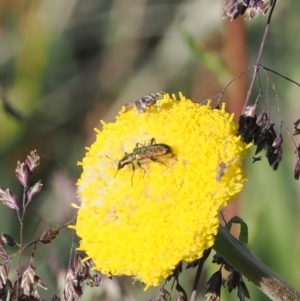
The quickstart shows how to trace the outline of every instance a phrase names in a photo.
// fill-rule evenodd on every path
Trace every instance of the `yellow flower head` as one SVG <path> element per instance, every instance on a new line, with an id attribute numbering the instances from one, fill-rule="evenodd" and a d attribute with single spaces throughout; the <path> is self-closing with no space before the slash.
<path id="1" fill-rule="evenodd" d="M 190 262 L 201 257 L 204 250 L 212 246 L 218 227 L 218 211 L 224 206 L 242 189 L 244 177 L 241 167 L 241 161 L 248 153 L 247 146 L 237 135 L 237 126 L 233 121 L 233 116 L 225 112 L 223 105 L 221 109 L 213 109 L 209 105 L 200 105 L 189 100 L 180 94 L 180 99 L 164 94 L 159 107 L 153 105 L 139 115 L 134 108 L 128 111 L 122 110 L 114 123 L 103 124 L 103 131 L 96 130 L 98 134 L 96 141 L 88 150 L 86 156 L 81 163 L 84 170 L 78 184 L 78 191 L 81 201 L 81 207 L 78 212 L 77 222 L 74 228 L 81 239 L 79 249 L 85 251 L 94 262 L 96 269 L 107 275 L 130 275 L 150 286 L 155 286 L 172 273 L 177 264 L 182 261 Z"/>

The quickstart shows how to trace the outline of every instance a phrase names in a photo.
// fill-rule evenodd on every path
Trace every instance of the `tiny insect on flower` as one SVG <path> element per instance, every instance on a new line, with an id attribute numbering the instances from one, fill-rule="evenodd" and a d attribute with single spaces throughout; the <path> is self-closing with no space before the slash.
<path id="1" fill-rule="evenodd" d="M 157 144 L 155 140 L 155 138 L 152 138 L 147 146 L 139 143 L 137 143 L 135 148 L 134 148 L 132 153 L 125 153 L 125 156 L 118 162 L 117 173 L 114 175 L 116 176 L 119 170 L 123 168 L 124 168 L 125 165 L 131 164 L 133 172 L 132 176 L 131 180 L 132 179 L 134 174 L 135 168 L 135 166 L 133 162 L 136 161 L 137 165 L 141 168 L 143 169 L 141 165 L 140 161 L 144 159 L 149 159 L 154 162 L 158 162 L 165 165 L 164 163 L 159 161 L 157 157 L 169 154 L 175 155 L 172 153 L 172 149 L 169 145 L 165 144 Z"/>
<path id="2" fill-rule="evenodd" d="M 232 163 L 233 165 L 234 163 L 242 160 L 242 158 L 233 158 L 233 159 L 227 162 L 220 161 L 217 167 L 216 180 L 218 182 L 220 182 L 223 178 L 224 175 L 228 172 L 231 167 Z"/>
<path id="3" fill-rule="evenodd" d="M 133 107 L 135 107 L 136 110 L 138 114 L 145 112 L 147 108 L 155 104 L 157 105 L 158 111 L 160 111 L 160 101 L 166 93 L 161 91 L 160 92 L 152 93 L 151 93 L 133 101 L 129 102 L 125 104 L 126 111 Z"/>
<path id="4" fill-rule="evenodd" d="M 217 182 L 220 182 L 222 178 L 226 172 L 228 168 L 229 167 L 225 164 L 227 163 L 221 162 L 220 162 L 217 169 L 217 173 L 216 178 Z"/>

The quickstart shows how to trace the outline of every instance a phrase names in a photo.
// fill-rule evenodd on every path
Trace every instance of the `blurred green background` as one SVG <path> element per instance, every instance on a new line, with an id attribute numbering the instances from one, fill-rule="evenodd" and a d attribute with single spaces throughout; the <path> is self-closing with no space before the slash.
<path id="1" fill-rule="evenodd" d="M 41 194 L 30 204 L 25 220 L 24 241 L 38 238 L 43 231 L 52 227 L 58 227 L 75 217 L 77 211 L 69 206 L 71 202 L 77 202 L 75 181 L 80 175 L 82 169 L 76 164 L 84 157 L 85 147 L 93 142 L 95 135 L 93 129 L 100 126 L 99 120 L 112 121 L 123 104 L 151 92 L 164 91 L 171 93 L 183 92 L 187 97 L 199 102 L 218 94 L 235 75 L 231 65 L 236 63 L 239 67 L 254 65 L 267 19 L 261 15 L 252 21 L 239 19 L 229 25 L 229 20 L 222 20 L 222 2 L 207 0 L 148 0 L 144 1 L 124 0 L 30 0 L 22 1 L 0 0 L 0 83 L 1 87 L 0 126 L 0 186 L 9 188 L 21 198 L 22 190 L 14 175 L 17 160 L 23 161 L 31 150 L 36 150 L 41 158 L 41 166 L 31 181 L 43 180 L 44 186 Z M 277 273 L 298 290 L 300 281 L 299 230 L 299 183 L 293 180 L 294 149 L 288 134 L 284 129 L 284 155 L 278 171 L 274 172 L 268 165 L 266 159 L 253 165 L 250 157 L 246 163 L 248 181 L 240 200 L 240 216 L 248 223 L 250 234 L 250 250 Z M 300 82 L 299 50 L 300 42 L 298 31 L 300 2 L 288 0 L 277 3 L 263 57 L 262 64 Z M 38 245 L 36 253 L 36 273 L 47 283 L 48 291 L 39 290 L 41 296 L 46 299 L 61 292 L 64 277 L 68 262 L 72 235 L 70 230 L 64 229 L 51 245 Z M 102 288 L 87 291 L 81 299 L 88 300 L 95 298 L 106 300 L 147 300 L 155 297 L 158 289 L 151 289 L 145 293 L 141 284 L 132 285 L 132 280 L 122 278 L 111 281 L 103 277 Z M 293 122 L 300 118 L 299 103 L 299 87 L 272 74 L 280 102 L 280 112 L 287 128 L 293 133 Z M 247 84 L 252 75 L 250 71 L 241 79 L 235 81 L 222 98 L 228 105 L 229 110 L 239 114 L 244 98 L 236 95 L 232 87 L 245 96 L 245 87 L 239 85 L 243 79 Z M 19 225 L 15 212 L 0 205 L 0 230 L 18 239 Z M 261 74 L 264 93 L 269 97 L 273 109 L 272 118 L 278 132 L 279 124 L 275 94 L 271 86 L 266 87 L 265 75 Z M 253 285 L 247 281 L 252 300 L 269 300 Z M 199 300 L 204 298 L 205 282 L 216 267 L 210 265 L 203 278 Z M 182 282 L 188 293 L 193 281 L 193 273 L 189 272 Z M 235 36 L 227 26 L 240 26 L 243 32 Z M 243 52 L 240 43 L 246 47 L 246 60 L 236 53 Z M 257 84 L 250 99 L 255 100 L 259 92 Z M 222 296 L 222 300 L 238 300 L 235 294 L 228 297 Z M 228 51 L 228 44 L 238 52 Z"/>

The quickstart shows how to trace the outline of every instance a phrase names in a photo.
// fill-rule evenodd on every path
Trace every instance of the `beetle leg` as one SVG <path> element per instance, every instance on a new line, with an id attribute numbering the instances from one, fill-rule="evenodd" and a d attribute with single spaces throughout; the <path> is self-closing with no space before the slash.
<path id="1" fill-rule="evenodd" d="M 131 163 L 132 167 L 132 171 L 131 182 L 131 187 L 133 184 L 133 178 L 135 170 L 135 167 L 132 161 Z"/>
<path id="2" fill-rule="evenodd" d="M 143 168 L 139 160 L 136 160 L 137 164 L 138 164 L 139 168 L 143 169 L 144 173 L 145 176 L 146 172 L 145 168 Z"/>
<path id="3" fill-rule="evenodd" d="M 140 143 L 136 143 L 136 148 L 134 149 L 139 148 L 144 146 L 144 145 Z"/>
<path id="4" fill-rule="evenodd" d="M 150 157 L 150 159 L 151 161 L 165 165 L 167 168 L 168 166 L 166 164 L 160 161 L 156 158 L 154 157 Z"/>
<path id="5" fill-rule="evenodd" d="M 155 145 L 156 143 L 156 142 L 155 138 L 152 138 L 149 143 L 148 145 Z"/>

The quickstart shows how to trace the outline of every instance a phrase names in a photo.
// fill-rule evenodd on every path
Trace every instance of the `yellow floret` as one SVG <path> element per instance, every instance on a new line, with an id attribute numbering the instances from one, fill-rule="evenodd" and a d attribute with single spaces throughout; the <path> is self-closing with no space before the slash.
<path id="1" fill-rule="evenodd" d="M 114 123 L 103 124 L 103 131 L 97 130 L 97 140 L 88 150 L 86 156 L 81 163 L 83 172 L 78 184 L 78 193 L 82 202 L 78 214 L 77 223 L 74 227 L 81 240 L 79 249 L 84 251 L 94 260 L 95 268 L 107 275 L 130 275 L 146 284 L 146 287 L 155 286 L 172 273 L 177 264 L 182 261 L 190 262 L 201 257 L 204 250 L 213 245 L 219 222 L 217 217 L 219 210 L 223 207 L 242 189 L 245 178 L 241 166 L 241 161 L 248 153 L 248 147 L 237 135 L 237 126 L 232 120 L 232 115 L 225 112 L 224 105 L 220 110 L 211 108 L 210 105 L 200 105 L 187 99 L 180 94 L 179 100 L 166 94 L 160 102 L 160 110 L 155 106 L 150 107 L 144 113 L 138 114 L 134 108 L 126 112 L 122 110 Z M 132 154 L 137 143 L 147 146 L 153 137 L 157 144 L 165 144 L 171 147 L 173 154 L 157 157 L 158 163 L 149 159 L 140 161 L 141 168 L 134 159 L 135 171 L 130 163 L 118 170 L 118 163 L 127 153 Z"/>

